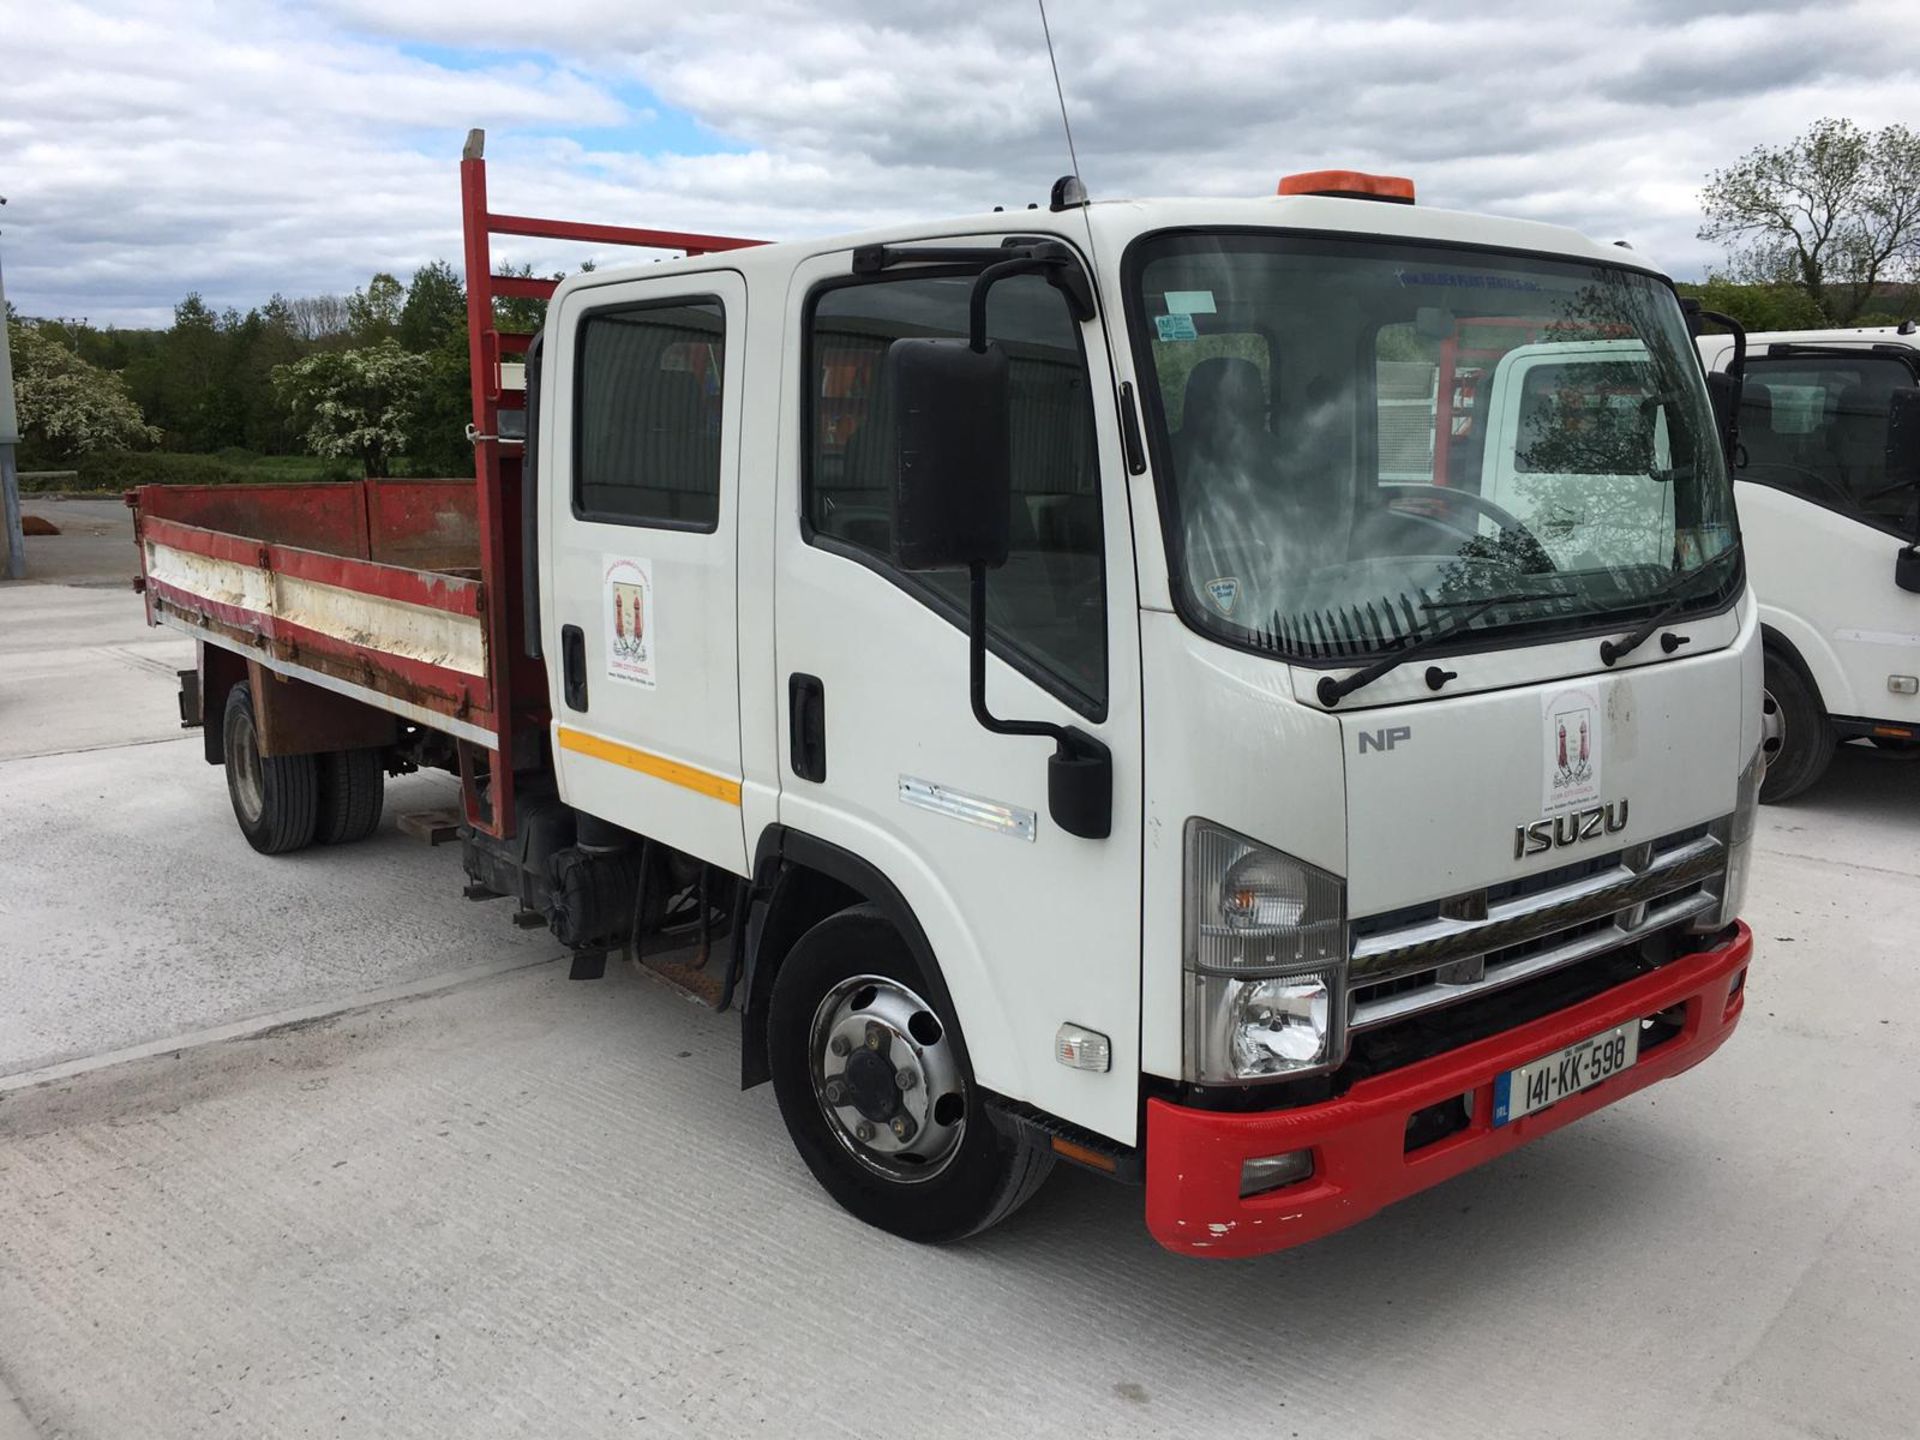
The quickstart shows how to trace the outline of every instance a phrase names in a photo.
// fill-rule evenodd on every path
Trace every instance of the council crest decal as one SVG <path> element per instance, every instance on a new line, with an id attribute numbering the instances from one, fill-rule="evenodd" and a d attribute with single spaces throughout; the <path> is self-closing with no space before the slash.
<path id="1" fill-rule="evenodd" d="M 650 688 L 656 686 L 655 656 L 658 639 L 658 616 L 649 560 L 604 556 L 603 587 L 605 600 L 604 641 L 607 673 L 610 678 Z"/>
<path id="2" fill-rule="evenodd" d="M 1542 815 L 1552 816 L 1589 803 L 1599 797 L 1602 771 L 1601 708 L 1594 690 L 1576 689 L 1552 693 L 1542 702 L 1545 742 Z"/>

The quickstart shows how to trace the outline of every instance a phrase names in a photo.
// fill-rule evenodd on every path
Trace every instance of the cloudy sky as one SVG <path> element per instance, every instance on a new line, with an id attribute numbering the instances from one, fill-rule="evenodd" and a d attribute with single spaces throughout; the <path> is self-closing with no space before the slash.
<path id="1" fill-rule="evenodd" d="M 1032 0 L 950 5 L 895 0 L 667 5 L 651 0 L 234 0 L 0 1 L 0 249 L 9 297 L 23 312 L 125 324 L 165 323 L 175 300 L 195 289 L 219 306 L 356 287 L 371 273 L 459 255 L 456 159 L 468 126 L 486 127 L 493 201 L 500 210 L 781 238 L 1040 200 L 1067 162 Z M 1847 115 L 1867 125 L 1920 121 L 1920 4 L 1905 0 L 1804 4 L 1767 0 L 1480 0 L 1472 6 L 1357 0 L 1233 5 L 1206 0 L 1053 0 L 1050 10 L 1086 179 L 1095 194 L 1267 194 L 1282 172 L 1337 164 L 1414 176 L 1424 203 L 1566 222 L 1604 240 L 1625 238 L 1682 277 L 1699 277 L 1715 257 L 1695 239 L 1699 181 L 1755 143 L 1785 141 L 1819 115 Z M 591 254 L 529 241 L 505 255 L 556 270 Z"/>

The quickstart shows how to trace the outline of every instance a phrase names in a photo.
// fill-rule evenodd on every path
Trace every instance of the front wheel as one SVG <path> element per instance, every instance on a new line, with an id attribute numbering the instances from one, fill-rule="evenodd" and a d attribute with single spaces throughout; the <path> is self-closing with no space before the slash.
<path id="1" fill-rule="evenodd" d="M 856 1218 L 910 1240 L 935 1243 L 961 1239 L 998 1223 L 1033 1194 L 1051 1168 L 1053 1154 L 996 1128 L 968 1067 L 955 1023 L 925 998 L 931 990 L 903 939 L 875 907 L 861 904 L 820 921 L 798 941 L 775 977 L 768 1013 L 769 1064 L 776 1097 L 795 1147 L 823 1188 Z"/>
<path id="2" fill-rule="evenodd" d="M 1825 772 L 1837 747 L 1833 730 L 1817 694 L 1796 668 L 1770 653 L 1765 659 L 1762 742 L 1766 770 L 1759 797 L 1764 804 L 1789 800 L 1815 783 Z"/>

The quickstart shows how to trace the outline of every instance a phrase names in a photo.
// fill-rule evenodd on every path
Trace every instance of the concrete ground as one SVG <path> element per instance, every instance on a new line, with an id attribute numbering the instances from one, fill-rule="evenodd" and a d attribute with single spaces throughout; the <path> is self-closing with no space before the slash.
<path id="1" fill-rule="evenodd" d="M 124 588 L 138 571 L 138 557 L 133 543 L 130 513 L 120 495 L 63 497 L 26 494 L 20 497 L 23 516 L 37 516 L 54 524 L 62 532 L 57 536 L 24 538 L 28 582 L 93 585 Z M 4 554 L 5 540 L 0 537 L 0 554 Z"/>
<path id="2" fill-rule="evenodd" d="M 460 901 L 457 857 L 383 832 L 363 848 L 262 861 L 233 832 L 221 781 L 173 726 L 166 645 L 121 631 L 131 596 L 0 587 L 0 697 L 48 662 L 26 637 L 51 626 L 73 679 L 70 701 L 0 713 L 0 1440 L 47 1436 L 1098 1435 L 1892 1437 L 1920 1433 L 1919 981 L 1909 936 L 1920 928 L 1920 765 L 1850 748 L 1803 803 L 1762 811 L 1750 915 L 1760 942 L 1743 1029 L 1710 1063 L 1325 1242 L 1257 1261 L 1209 1264 L 1166 1255 L 1143 1232 L 1139 1193 L 1065 1169 L 1009 1224 L 961 1247 L 917 1249 L 861 1227 L 827 1201 L 789 1148 L 769 1093 L 737 1091 L 737 1025 L 631 969 L 572 984 L 543 936 L 512 930 L 502 907 Z"/>

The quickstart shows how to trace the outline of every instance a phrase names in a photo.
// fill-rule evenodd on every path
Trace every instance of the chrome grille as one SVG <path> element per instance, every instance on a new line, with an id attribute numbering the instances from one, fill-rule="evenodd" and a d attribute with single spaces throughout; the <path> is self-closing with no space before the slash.
<path id="1" fill-rule="evenodd" d="M 1364 1031 L 1423 1011 L 1455 1003 L 1568 966 L 1706 912 L 1718 904 L 1715 884 L 1725 871 L 1726 849 L 1717 835 L 1696 829 L 1576 863 L 1519 884 L 1507 883 L 1411 911 L 1396 912 L 1378 929 L 1357 923 L 1348 976 L 1348 1032 Z"/>

